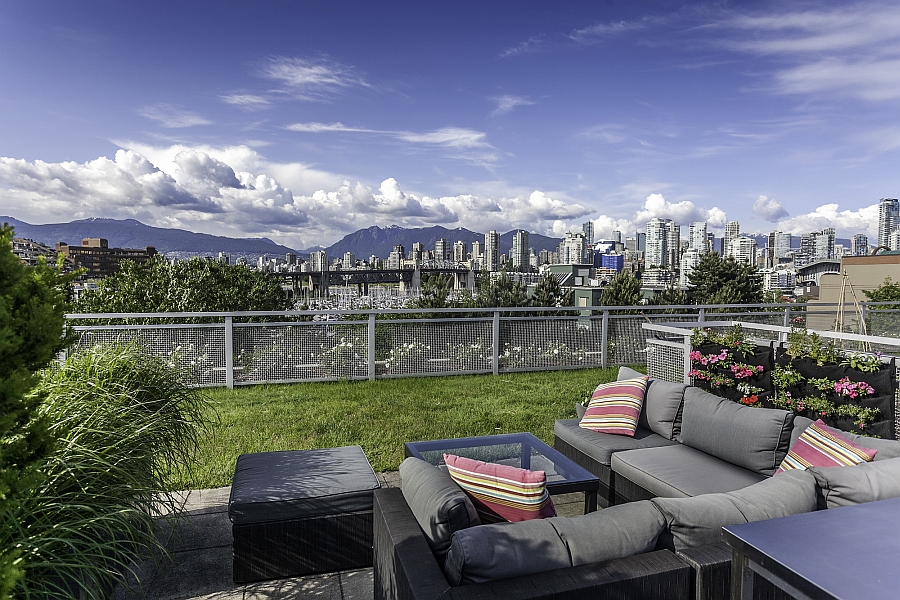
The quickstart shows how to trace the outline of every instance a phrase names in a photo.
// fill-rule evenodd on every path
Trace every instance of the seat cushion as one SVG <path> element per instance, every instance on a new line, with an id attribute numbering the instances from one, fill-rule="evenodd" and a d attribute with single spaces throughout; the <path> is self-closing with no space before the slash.
<path id="1" fill-rule="evenodd" d="M 695 387 L 688 387 L 685 392 L 685 398 L 679 438 L 680 442 L 743 468 L 768 476 L 772 476 L 788 452 L 793 423 L 793 413 L 777 409 L 753 408 L 708 393 Z"/>
<path id="2" fill-rule="evenodd" d="M 677 445 L 669 447 L 651 448 L 618 452 L 612 456 L 611 463 L 613 471 L 645 489 L 656 496 L 676 498 L 697 496 L 703 494 L 734 491 L 754 484 L 768 478 L 757 473 L 729 463 L 689 446 Z"/>
<path id="3" fill-rule="evenodd" d="M 580 428 L 578 419 L 556 420 L 554 427 L 554 434 L 568 444 L 601 464 L 609 466 L 613 453 L 626 450 L 678 445 L 675 441 L 669 440 L 649 430 L 639 426 L 632 437 L 600 433 Z M 607 481 L 602 483 L 609 485 Z"/>
<path id="4" fill-rule="evenodd" d="M 420 459 L 409 456 L 400 466 L 399 471 L 402 483 L 402 493 L 437 559 L 442 562 L 450 545 L 452 533 L 481 523 L 472 503 L 467 495 L 452 479 L 447 472 Z"/>
<path id="5" fill-rule="evenodd" d="M 229 502 L 229 517 L 234 524 L 247 524 L 287 520 L 373 510 L 372 490 L 377 489 L 380 485 L 360 445 L 338 448 L 245 454 L 238 457 Z"/>
<path id="6" fill-rule="evenodd" d="M 842 436 L 859 446 L 873 449 L 878 451 L 873 460 L 878 461 L 886 460 L 896 458 L 900 458 L 900 441 L 868 437 L 832 428 Z M 789 447 L 793 447 L 799 437 L 813 421 L 808 418 L 800 416 L 795 416 Z"/>
<path id="7" fill-rule="evenodd" d="M 688 548 L 715 543 L 721 540 L 721 527 L 793 515 L 816 510 L 816 482 L 812 474 L 804 471 L 791 471 L 736 491 L 702 495 L 690 498 L 655 498 L 650 500 L 663 514 L 667 523 L 667 529 L 660 537 L 658 547 L 680 551 Z"/>
<path id="8" fill-rule="evenodd" d="M 851 467 L 812 467 L 807 470 L 814 476 L 821 491 L 819 508 L 834 508 L 900 497 L 900 457 L 876 462 L 865 462 Z"/>
<path id="9" fill-rule="evenodd" d="M 675 439 L 680 429 L 680 415 L 684 398 L 684 393 L 687 386 L 683 383 L 674 383 L 650 377 L 639 421 L 639 426 L 652 431 L 668 439 Z M 619 368 L 618 380 L 641 376 L 639 372 L 623 366 Z"/>

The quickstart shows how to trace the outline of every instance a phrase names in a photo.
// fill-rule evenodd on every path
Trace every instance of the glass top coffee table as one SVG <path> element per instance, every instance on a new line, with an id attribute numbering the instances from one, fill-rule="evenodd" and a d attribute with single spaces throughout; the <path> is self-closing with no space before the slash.
<path id="1" fill-rule="evenodd" d="M 443 454 L 447 453 L 474 459 L 532 470 L 540 470 L 546 473 L 548 494 L 555 495 L 583 491 L 585 500 L 585 513 L 596 510 L 599 478 L 529 433 L 513 433 L 496 435 L 405 443 L 405 457 L 416 457 L 436 466 L 444 465 Z"/>

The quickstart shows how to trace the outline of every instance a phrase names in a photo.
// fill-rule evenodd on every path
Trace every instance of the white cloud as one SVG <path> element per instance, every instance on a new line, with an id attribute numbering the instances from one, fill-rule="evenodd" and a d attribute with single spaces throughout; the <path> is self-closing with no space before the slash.
<path id="1" fill-rule="evenodd" d="M 271 104 L 269 99 L 260 95 L 250 94 L 229 94 L 220 97 L 223 102 L 249 110 L 256 110 L 266 108 Z"/>
<path id="2" fill-rule="evenodd" d="M 779 200 L 762 195 L 760 195 L 754 204 L 752 209 L 755 214 L 766 221 L 773 222 L 786 218 L 789 214 Z"/>
<path id="3" fill-rule="evenodd" d="M 523 106 L 532 105 L 536 104 L 527 97 L 508 95 L 491 98 L 497 105 L 495 110 L 491 112 L 491 116 L 496 116 L 510 112 L 517 106 Z"/>
<path id="4" fill-rule="evenodd" d="M 542 48 L 545 40 L 540 36 L 532 36 L 527 40 L 516 45 L 505 49 L 499 55 L 504 58 L 512 56 L 537 52 Z"/>
<path id="5" fill-rule="evenodd" d="M 447 127 L 430 132 L 423 133 L 405 132 L 395 132 L 396 137 L 404 141 L 439 145 L 451 148 L 464 149 L 468 148 L 491 147 L 485 140 L 487 134 L 472 129 L 453 127 Z"/>
<path id="6" fill-rule="evenodd" d="M 372 87 L 354 67 L 342 64 L 327 57 L 309 58 L 273 57 L 262 64 L 259 70 L 259 76 L 279 82 L 293 98 L 308 100 L 324 100 L 352 88 L 368 88 Z"/>
<path id="7" fill-rule="evenodd" d="M 185 128 L 200 125 L 207 125 L 213 123 L 201 116 L 166 103 L 159 103 L 142 107 L 136 111 L 139 115 L 156 121 L 166 128 Z"/>
<path id="8" fill-rule="evenodd" d="M 645 29 L 649 20 L 645 19 L 640 21 L 622 21 L 610 23 L 599 23 L 583 28 L 572 31 L 568 37 L 576 42 L 586 44 L 595 44 L 611 37 L 617 36 L 629 32 Z"/>
<path id="9" fill-rule="evenodd" d="M 285 128 L 291 131 L 300 132 L 309 132 L 313 133 L 330 132 L 351 132 L 374 133 L 384 133 L 379 131 L 363 128 L 349 127 L 339 122 L 331 123 L 309 122 L 307 123 L 297 123 L 286 126 Z"/>
<path id="10" fill-rule="evenodd" d="M 715 227 L 720 226 L 718 222 L 724 220 L 724 212 L 718 208 L 707 209 L 697 206 L 692 202 L 687 200 L 676 203 L 668 202 L 661 194 L 650 194 L 645 201 L 643 209 L 638 211 L 632 220 L 639 225 L 643 225 L 653 218 L 668 218 L 682 225 L 700 221 L 706 221 Z"/>
<path id="11" fill-rule="evenodd" d="M 84 163 L 52 163 L 0 157 L 0 202 L 11 215 L 30 222 L 43 223 L 85 217 L 136 218 L 148 224 L 238 237 L 265 236 L 299 250 L 316 244 L 329 245 L 345 234 L 371 225 L 417 227 L 439 224 L 481 231 L 526 227 L 536 233 L 551 234 L 556 220 L 575 220 L 589 214 L 589 208 L 539 190 L 528 194 L 481 197 L 469 194 L 436 197 L 408 192 L 393 178 L 386 178 L 377 189 L 298 163 L 273 163 L 248 146 L 215 147 L 177 145 L 162 147 L 123 143 L 113 160 L 103 157 Z M 458 145 L 453 135 L 435 137 L 430 143 Z"/>
<path id="12" fill-rule="evenodd" d="M 600 140 L 607 143 L 613 144 L 621 142 L 627 139 L 624 126 L 617 124 L 604 124 L 586 128 L 577 133 L 578 136 L 590 140 Z"/>
<path id="13" fill-rule="evenodd" d="M 848 237 L 860 233 L 865 233 L 870 239 L 877 239 L 878 231 L 878 203 L 855 210 L 840 210 L 837 203 L 821 205 L 812 212 L 781 221 L 777 224 L 780 230 L 790 232 L 795 235 L 800 235 L 830 227 L 835 228 L 837 237 Z"/>

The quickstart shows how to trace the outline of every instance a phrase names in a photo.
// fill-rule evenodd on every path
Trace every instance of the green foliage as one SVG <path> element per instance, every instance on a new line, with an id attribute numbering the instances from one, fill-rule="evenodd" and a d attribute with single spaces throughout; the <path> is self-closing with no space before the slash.
<path id="1" fill-rule="evenodd" d="M 678 287 L 674 283 L 648 301 L 650 305 L 659 306 L 670 305 L 675 306 L 688 304 L 688 300 L 686 294 Z M 678 309 L 667 309 L 662 311 L 664 314 L 674 314 L 682 311 Z"/>
<path id="2" fill-rule="evenodd" d="M 45 477 L 16 513 L 18 543 L 26 560 L 25 577 L 16 590 L 22 596 L 59 597 L 79 597 L 77 592 L 62 587 L 77 582 L 84 600 L 105 598 L 107 591 L 124 578 L 136 548 L 164 551 L 164 540 L 155 535 L 154 515 L 177 513 L 176 499 L 163 495 L 173 474 L 190 468 L 204 422 L 205 399 L 197 389 L 187 387 L 178 371 L 162 360 L 146 355 L 137 346 L 99 346 L 69 357 L 64 364 L 51 368 L 37 390 L 45 400 L 40 410 L 57 442 L 44 467 Z"/>
<path id="3" fill-rule="evenodd" d="M 859 354 L 851 354 L 841 361 L 839 365 L 848 366 L 853 369 L 862 372 L 873 373 L 879 371 L 882 366 L 880 351 L 877 355 Z"/>
<path id="4" fill-rule="evenodd" d="M 528 302 L 526 290 L 522 285 L 512 279 L 504 269 L 497 277 L 486 278 L 480 281 L 480 287 L 476 300 L 476 304 L 480 308 L 518 307 L 527 306 Z"/>
<path id="5" fill-rule="evenodd" d="M 757 268 L 736 261 L 731 257 L 723 259 L 716 253 L 705 253 L 698 264 L 690 273 L 690 283 L 693 287 L 694 299 L 699 304 L 747 304 L 762 303 L 763 299 L 762 283 Z"/>
<path id="6" fill-rule="evenodd" d="M 874 302 L 900 301 L 900 283 L 893 282 L 891 277 L 887 277 L 880 285 L 873 290 L 862 290 L 869 301 Z M 887 308 L 900 308 L 900 305 L 892 306 L 888 304 Z"/>
<path id="7" fill-rule="evenodd" d="M 696 328 L 692 330 L 691 341 L 692 348 L 697 348 L 705 344 L 713 344 L 726 347 L 726 348 L 739 350 L 747 356 L 751 356 L 755 354 L 757 347 L 755 343 L 744 332 L 740 324 L 721 332 L 708 328 Z"/>
<path id="8" fill-rule="evenodd" d="M 13 542 L 16 526 L 15 515 L 23 499 L 41 479 L 41 465 L 52 448 L 53 436 L 49 433 L 47 419 L 37 414 L 41 397 L 27 395 L 37 383 L 36 372 L 44 367 L 73 340 L 70 334 L 65 334 L 64 318 L 67 296 L 67 286 L 72 277 L 61 274 L 60 268 L 42 263 L 35 267 L 24 266 L 12 252 L 13 229 L 5 224 L 0 229 L 0 599 L 8 598 L 13 587 L 27 566 Z"/>
<path id="9" fill-rule="evenodd" d="M 558 279 L 549 273 L 542 276 L 537 285 L 530 299 L 531 306 L 538 307 L 552 307 L 571 306 L 573 302 L 572 298 L 573 294 L 572 290 L 564 291 L 560 285 Z M 538 314 L 542 315 L 565 314 L 565 312 L 553 311 L 539 311 Z"/>
<path id="10" fill-rule="evenodd" d="M 896 336 L 900 335 L 900 313 L 885 311 L 895 311 L 900 309 L 900 304 L 888 304 L 879 306 L 870 306 L 866 323 L 868 332 L 873 335 Z M 887 277 L 882 284 L 870 291 L 866 290 L 862 291 L 870 302 L 881 302 L 900 301 L 900 283 L 893 282 L 891 278 Z"/>
<path id="11" fill-rule="evenodd" d="M 410 308 L 449 308 L 448 296 L 452 288 L 453 283 L 451 275 L 445 274 L 427 274 L 422 277 L 420 296 L 415 302 L 411 303 Z"/>
<path id="12" fill-rule="evenodd" d="M 75 304 L 75 311 L 84 313 L 187 312 L 252 311 L 276 311 L 288 309 L 292 304 L 281 287 L 280 279 L 237 265 L 228 265 L 219 261 L 207 261 L 197 257 L 171 264 L 163 257 L 157 256 L 144 268 L 130 261 L 123 261 L 119 272 L 102 280 L 98 289 L 85 292 Z"/>
<path id="13" fill-rule="evenodd" d="M 616 275 L 603 291 L 601 298 L 601 304 L 605 306 L 634 306 L 640 304 L 641 300 L 641 282 L 629 271 L 622 271 Z"/>
<path id="14" fill-rule="evenodd" d="M 834 341 L 821 338 L 817 333 L 808 333 L 805 327 L 792 326 L 788 336 L 788 345 L 785 351 L 787 355 L 794 359 L 806 357 L 815 360 L 818 366 L 839 364 L 843 358 Z"/>

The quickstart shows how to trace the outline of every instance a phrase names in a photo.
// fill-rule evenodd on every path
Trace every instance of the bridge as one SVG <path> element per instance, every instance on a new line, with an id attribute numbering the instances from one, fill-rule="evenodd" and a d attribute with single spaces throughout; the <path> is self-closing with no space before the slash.
<path id="1" fill-rule="evenodd" d="M 280 277 L 290 284 L 294 294 L 298 295 L 302 288 L 308 287 L 311 291 L 326 295 L 330 285 L 352 286 L 356 285 L 361 295 L 368 295 L 370 285 L 399 283 L 400 291 L 420 289 L 423 275 L 439 274 L 452 276 L 454 289 L 469 289 L 474 291 L 476 278 L 480 272 L 458 264 L 444 261 L 427 261 L 415 269 L 344 269 L 324 271 L 290 272 L 270 273 L 271 276 Z"/>

